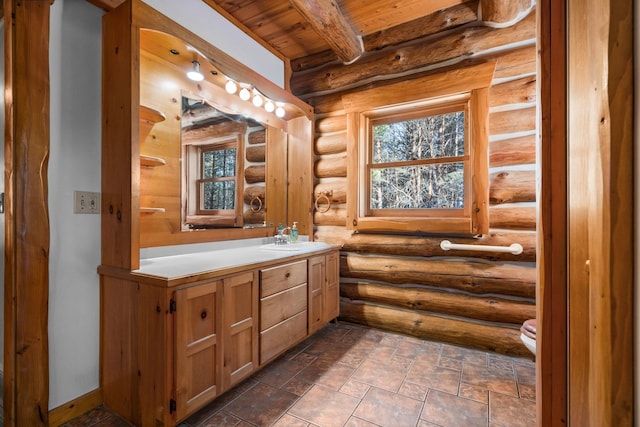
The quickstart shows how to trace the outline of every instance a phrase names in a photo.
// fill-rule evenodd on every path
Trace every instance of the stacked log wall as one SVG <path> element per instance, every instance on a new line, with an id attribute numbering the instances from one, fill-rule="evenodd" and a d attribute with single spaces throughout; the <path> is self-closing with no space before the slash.
<path id="1" fill-rule="evenodd" d="M 244 224 L 249 225 L 263 224 L 265 220 L 266 174 L 266 129 L 252 129 L 249 133 L 247 139 L 247 144 L 245 144 L 245 164 L 244 177 L 245 181 L 244 185 L 243 200 L 244 204 L 243 211 Z"/>
<path id="2" fill-rule="evenodd" d="M 351 75 L 339 76 L 340 67 L 333 65 L 329 69 L 336 81 L 349 82 L 345 88 L 317 87 L 318 93 L 295 93 L 315 107 L 315 195 L 330 195 L 330 208 L 324 199 L 319 199 L 319 209 L 314 212 L 314 239 L 342 245 L 340 271 L 341 319 L 427 338 L 513 355 L 531 356 L 520 341 L 519 327 L 524 320 L 535 317 L 536 245 L 536 71 L 535 21 L 535 11 L 510 29 L 489 29 L 485 27 L 465 27 L 446 37 L 463 39 L 465 34 L 482 32 L 491 41 L 468 38 L 448 51 L 445 59 L 431 58 L 432 66 L 404 72 L 403 79 L 451 68 L 453 63 L 460 67 L 481 60 L 496 61 L 496 68 L 490 91 L 490 195 L 490 229 L 488 234 L 478 237 L 406 235 L 352 233 L 346 226 L 347 183 L 346 117 L 341 102 L 342 94 L 374 87 L 398 80 L 397 75 L 381 76 L 374 82 L 369 81 L 356 88 Z M 524 246 L 523 254 L 517 255 L 491 252 L 443 251 L 439 245 L 444 238 L 459 243 L 506 246 L 516 242 Z M 371 59 L 370 66 L 379 70 L 382 59 L 393 54 L 393 49 L 407 53 L 406 48 L 393 46 L 375 54 L 380 60 Z M 368 71 L 358 64 L 357 73 L 368 76 Z M 342 73 L 351 73 L 351 66 L 342 66 Z M 451 51 L 460 51 L 459 57 L 451 59 Z M 321 75 L 322 69 L 305 72 Z"/>

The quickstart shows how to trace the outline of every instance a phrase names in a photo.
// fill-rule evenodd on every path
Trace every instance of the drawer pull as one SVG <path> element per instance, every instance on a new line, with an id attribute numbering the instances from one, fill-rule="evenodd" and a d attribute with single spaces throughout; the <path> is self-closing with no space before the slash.
<path id="1" fill-rule="evenodd" d="M 290 274 L 292 273 L 288 272 L 285 274 L 285 278 L 288 278 L 292 275 Z"/>
<path id="2" fill-rule="evenodd" d="M 206 319 L 207 315 L 207 311 L 205 310 L 203 310 L 200 315 L 201 319 L 204 319 L 202 320 Z"/>

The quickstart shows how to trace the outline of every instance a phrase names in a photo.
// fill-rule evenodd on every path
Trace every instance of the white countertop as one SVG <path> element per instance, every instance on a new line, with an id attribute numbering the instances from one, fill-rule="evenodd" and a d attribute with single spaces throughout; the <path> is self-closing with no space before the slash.
<path id="1" fill-rule="evenodd" d="M 174 279 L 214 271 L 266 262 L 276 261 L 297 255 L 323 251 L 337 246 L 323 242 L 311 242 L 305 241 L 284 245 L 265 244 L 261 242 L 257 244 L 256 239 L 248 239 L 247 245 L 240 245 L 236 242 L 225 245 L 225 242 L 218 242 L 213 249 L 170 255 L 145 257 L 140 260 L 140 268 L 131 272 L 167 279 Z"/>

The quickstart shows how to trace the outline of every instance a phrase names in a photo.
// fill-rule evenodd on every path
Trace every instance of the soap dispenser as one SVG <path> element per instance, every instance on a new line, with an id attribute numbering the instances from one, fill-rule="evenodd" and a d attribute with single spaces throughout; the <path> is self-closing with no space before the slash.
<path id="1" fill-rule="evenodd" d="M 290 232 L 290 242 L 292 243 L 296 243 L 298 240 L 298 233 L 297 222 L 293 222 L 293 225 Z"/>

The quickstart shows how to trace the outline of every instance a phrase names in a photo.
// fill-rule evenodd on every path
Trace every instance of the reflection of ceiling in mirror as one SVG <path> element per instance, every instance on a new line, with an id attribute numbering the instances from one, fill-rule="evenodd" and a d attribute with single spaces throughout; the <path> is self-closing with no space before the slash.
<path id="1" fill-rule="evenodd" d="M 249 125 L 250 126 L 260 126 L 260 123 L 243 115 L 223 111 L 219 108 L 213 106 L 203 99 L 195 99 L 183 96 L 182 99 L 182 129 L 187 130 L 205 126 L 209 126 L 224 122 L 230 121 Z"/>

